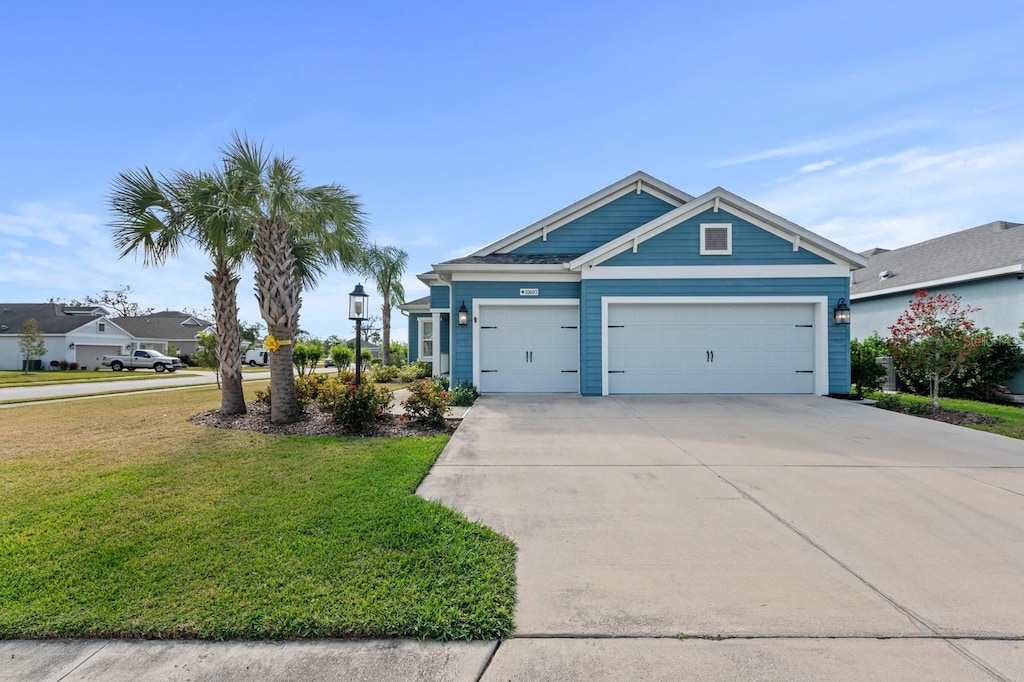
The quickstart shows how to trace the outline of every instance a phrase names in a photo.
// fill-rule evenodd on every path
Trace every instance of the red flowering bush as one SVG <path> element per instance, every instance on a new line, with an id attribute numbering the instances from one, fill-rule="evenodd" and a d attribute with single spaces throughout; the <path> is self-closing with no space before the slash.
<path id="1" fill-rule="evenodd" d="M 335 380 L 324 383 L 320 388 L 319 403 L 324 410 L 331 412 L 334 422 L 351 431 L 360 431 L 372 422 L 386 414 L 392 402 L 392 393 L 385 388 L 366 383 L 358 386 Z"/>
<path id="2" fill-rule="evenodd" d="M 941 383 L 969 363 L 973 362 L 985 338 L 984 332 L 978 330 L 968 316 L 979 310 L 962 304 L 959 296 L 951 294 L 929 295 L 925 290 L 919 290 L 894 325 L 889 327 L 890 337 L 887 344 L 900 377 L 926 376 L 929 383 L 933 406 L 938 407 L 939 388 Z"/>
<path id="3" fill-rule="evenodd" d="M 440 384 L 429 379 L 414 383 L 409 387 L 410 395 L 402 404 L 407 415 L 413 418 L 420 419 L 431 424 L 439 424 L 443 423 L 450 403 L 448 391 Z"/>

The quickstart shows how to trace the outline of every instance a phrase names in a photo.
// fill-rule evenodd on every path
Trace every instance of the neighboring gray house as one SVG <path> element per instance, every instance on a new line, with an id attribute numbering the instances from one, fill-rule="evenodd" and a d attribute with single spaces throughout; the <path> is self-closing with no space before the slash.
<path id="1" fill-rule="evenodd" d="M 57 303 L 0 303 L 0 370 L 23 370 L 23 360 L 18 343 L 20 330 L 27 319 L 35 319 L 43 335 L 47 351 L 40 360 L 42 368 L 47 369 L 52 361 L 72 363 L 88 369 L 98 369 L 103 355 L 126 353 L 136 349 L 150 349 L 165 352 L 172 343 L 181 354 L 189 354 L 195 351 L 198 332 L 213 332 L 213 324 L 181 312 L 167 311 L 143 316 L 111 318 L 103 306 L 70 306 Z"/>
<path id="2" fill-rule="evenodd" d="M 849 299 L 850 271 L 863 266 L 867 259 L 719 187 L 695 197 L 639 171 L 463 258 L 437 264 L 418 278 L 430 287 L 430 296 L 400 306 L 409 316 L 409 359 L 431 361 L 435 374 L 449 374 L 452 382 L 469 380 L 483 393 L 562 392 L 589 395 L 681 393 L 698 394 L 741 393 L 848 394 L 850 386 L 849 326 L 838 322 L 834 313 L 841 299 Z"/>
<path id="3" fill-rule="evenodd" d="M 73 307 L 55 303 L 0 303 L 0 370 L 23 370 L 23 359 L 19 346 L 19 333 L 26 320 L 35 319 L 43 335 L 47 351 L 40 360 L 43 368 L 48 367 L 51 361 L 75 363 L 82 367 L 93 369 L 99 368 L 101 357 L 106 354 L 122 353 L 131 346 L 131 335 L 107 316 L 107 311 L 100 306 Z"/>
<path id="4" fill-rule="evenodd" d="M 214 324 L 186 313 L 175 311 L 164 311 L 141 316 L 112 318 L 114 322 L 132 335 L 133 349 L 149 349 L 166 353 L 172 344 L 179 355 L 190 355 L 198 349 L 197 338 L 201 332 L 210 333 L 214 332 Z"/>
<path id="5" fill-rule="evenodd" d="M 851 337 L 863 339 L 875 333 L 883 337 L 889 336 L 888 327 L 894 323 L 918 290 L 925 290 L 929 293 L 949 293 L 959 295 L 965 304 L 981 310 L 971 316 L 979 327 L 987 327 L 997 334 L 1017 335 L 1024 320 L 1024 224 L 998 221 L 893 250 L 877 249 L 861 254 L 868 257 L 868 266 L 853 273 L 851 288 Z M 1015 393 L 1024 393 L 1024 376 L 1019 375 L 1009 385 Z"/>

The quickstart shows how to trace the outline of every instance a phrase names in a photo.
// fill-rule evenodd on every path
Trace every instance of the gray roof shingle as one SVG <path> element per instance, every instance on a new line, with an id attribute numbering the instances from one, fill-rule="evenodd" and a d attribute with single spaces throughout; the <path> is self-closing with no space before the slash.
<path id="1" fill-rule="evenodd" d="M 137 338 L 157 339 L 171 341 L 190 341 L 194 339 L 196 334 L 212 326 L 211 322 L 200 320 L 186 313 L 175 311 L 164 311 L 141 316 L 112 318 L 112 322 Z M 184 323 L 191 320 L 189 324 Z"/>
<path id="2" fill-rule="evenodd" d="M 578 253 L 572 254 L 494 254 L 486 256 L 467 256 L 443 262 L 439 265 L 468 264 L 493 265 L 554 265 L 568 262 L 582 255 Z"/>
<path id="3" fill-rule="evenodd" d="M 990 223 L 890 251 L 874 249 L 861 255 L 869 255 L 868 266 L 853 272 L 851 295 L 880 292 L 890 289 L 904 289 L 919 283 L 968 275 L 992 269 L 1024 263 L 1024 224 L 1004 221 Z M 883 278 L 881 273 L 892 273 Z"/>
<path id="4" fill-rule="evenodd" d="M 105 311 L 100 307 L 73 307 L 55 303 L 1 303 L 0 308 L 0 335 L 17 335 L 24 324 L 28 319 L 35 319 L 41 332 L 45 334 L 61 334 L 70 332 L 83 326 L 96 317 L 102 316 Z M 99 311 L 100 315 L 92 315 L 93 310 Z"/>

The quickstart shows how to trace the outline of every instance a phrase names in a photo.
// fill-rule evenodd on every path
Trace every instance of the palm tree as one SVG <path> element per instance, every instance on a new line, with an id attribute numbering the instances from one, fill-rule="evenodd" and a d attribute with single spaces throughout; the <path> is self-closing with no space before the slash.
<path id="1" fill-rule="evenodd" d="M 332 266 L 351 267 L 357 263 L 362 250 L 365 236 L 361 207 L 356 197 L 337 184 L 308 187 L 303 184 L 303 175 L 293 159 L 264 153 L 263 147 L 236 133 L 223 153 L 224 173 L 231 181 L 233 221 L 248 224 L 252 239 L 248 254 L 255 266 L 256 295 L 261 314 L 269 333 L 281 346 L 270 354 L 271 388 L 271 421 L 278 424 L 295 422 L 302 415 L 295 389 L 292 362 L 292 344 L 298 332 L 302 290 L 313 286 Z"/>
<path id="2" fill-rule="evenodd" d="M 382 326 L 383 340 L 382 345 L 383 361 L 385 365 L 390 364 L 390 332 L 392 307 L 400 305 L 404 302 L 405 294 L 401 278 L 408 263 L 408 253 L 397 246 L 379 246 L 375 244 L 365 251 L 358 265 L 359 272 L 370 279 L 382 296 Z"/>
<path id="3" fill-rule="evenodd" d="M 241 373 L 241 342 L 237 301 L 238 269 L 244 256 L 245 235 L 214 200 L 224 194 L 224 176 L 217 173 L 190 173 L 179 171 L 158 180 L 149 169 L 144 168 L 119 174 L 112 186 L 110 205 L 115 217 L 113 238 L 121 259 L 133 252 L 142 251 L 144 266 L 159 266 L 178 253 L 185 243 L 195 244 L 212 259 L 212 268 L 204 277 L 211 285 L 216 326 L 219 377 L 222 394 L 221 413 L 229 416 L 246 412 Z"/>

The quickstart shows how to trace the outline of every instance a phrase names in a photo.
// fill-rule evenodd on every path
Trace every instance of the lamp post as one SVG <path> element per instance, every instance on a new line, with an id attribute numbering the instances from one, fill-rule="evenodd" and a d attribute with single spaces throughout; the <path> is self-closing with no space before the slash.
<path id="1" fill-rule="evenodd" d="M 356 324 L 355 353 L 355 385 L 359 386 L 361 382 L 361 322 L 367 319 L 367 314 L 368 296 L 360 283 L 356 285 L 354 289 L 349 295 L 349 319 L 354 320 Z"/>

